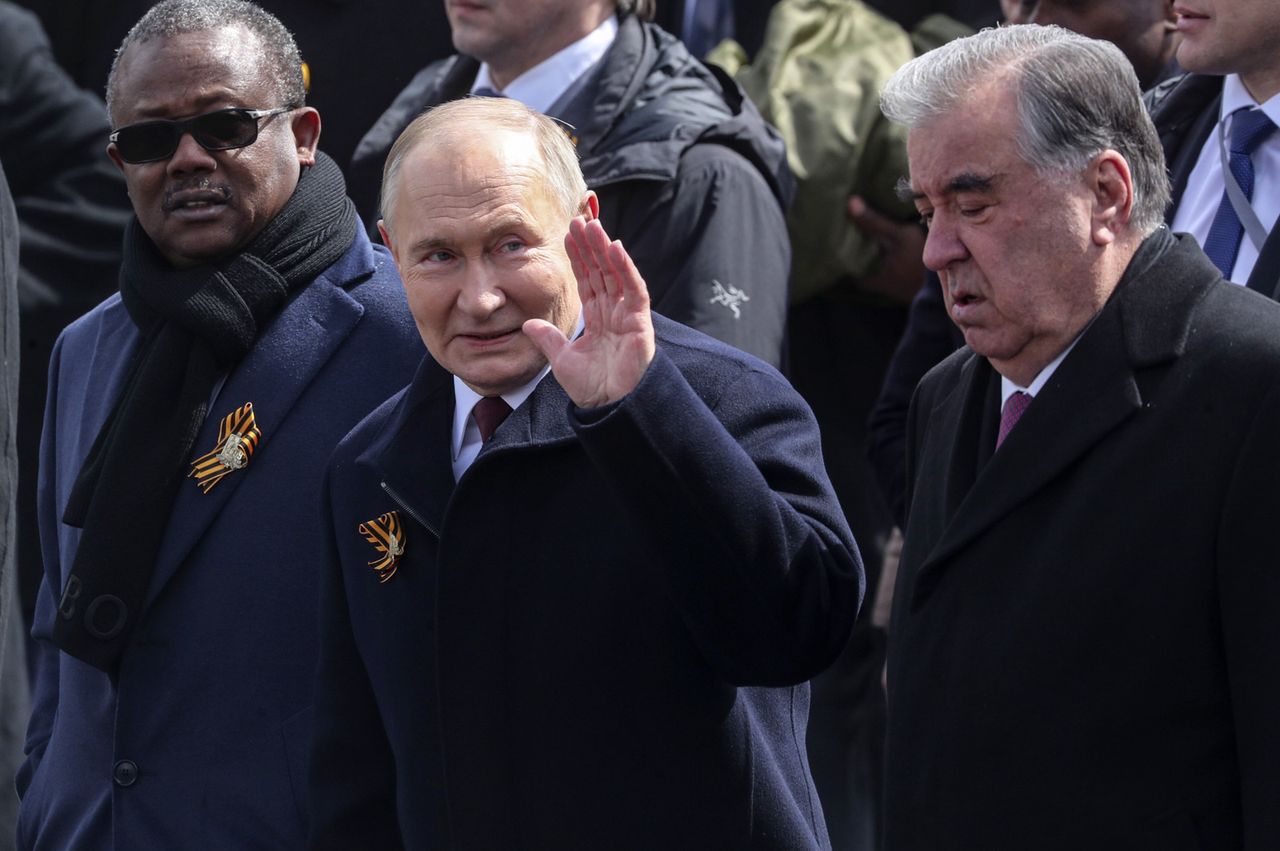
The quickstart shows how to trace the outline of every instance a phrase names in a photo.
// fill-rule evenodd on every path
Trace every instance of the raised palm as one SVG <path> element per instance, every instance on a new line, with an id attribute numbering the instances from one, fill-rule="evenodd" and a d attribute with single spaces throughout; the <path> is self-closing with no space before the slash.
<path id="1" fill-rule="evenodd" d="M 611 241 L 598 220 L 587 221 L 579 216 L 572 221 L 565 242 L 582 303 L 584 331 L 571 342 L 555 325 L 540 319 L 526 320 L 522 329 L 546 355 L 556 379 L 576 406 L 584 408 L 602 406 L 623 398 L 638 384 L 654 355 L 655 347 L 647 287 L 621 242 Z"/>

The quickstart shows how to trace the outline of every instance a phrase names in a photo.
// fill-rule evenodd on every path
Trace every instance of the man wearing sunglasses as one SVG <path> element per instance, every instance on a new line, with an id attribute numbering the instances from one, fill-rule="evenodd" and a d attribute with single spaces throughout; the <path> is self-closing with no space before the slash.
<path id="1" fill-rule="evenodd" d="M 305 774 L 317 629 L 315 569 L 322 541 L 315 504 L 325 461 L 341 435 L 411 376 L 422 351 L 392 262 L 362 231 L 338 167 L 317 149 L 320 116 L 306 105 L 297 46 L 277 19 L 242 0 L 167 0 L 153 8 L 126 36 L 107 84 L 112 131 L 106 152 L 124 175 L 135 215 L 126 232 L 119 293 L 67 329 L 52 355 L 39 484 L 39 515 L 45 572 L 33 633 L 40 650 L 25 764 L 19 774 L 19 848 L 188 848 L 196 835 L 207 848 L 296 848 L 305 844 Z"/>

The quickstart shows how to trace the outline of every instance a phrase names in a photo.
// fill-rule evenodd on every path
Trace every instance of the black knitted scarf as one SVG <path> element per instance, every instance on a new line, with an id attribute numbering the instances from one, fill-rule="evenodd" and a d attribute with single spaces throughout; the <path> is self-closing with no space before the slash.
<path id="1" fill-rule="evenodd" d="M 358 220 L 339 167 L 321 152 L 315 166 L 303 169 L 296 189 L 286 205 L 241 252 L 210 265 L 178 269 L 167 263 L 135 218 L 126 232 L 120 282 L 122 301 L 142 338 L 121 393 L 92 446 L 75 483 L 63 520 L 83 529 L 71 572 L 64 584 L 52 637 L 62 650 L 111 674 L 116 670 L 144 604 L 160 546 L 178 490 L 188 472 L 194 441 L 205 419 L 214 385 L 250 351 L 261 333 L 288 298 L 344 254 L 357 234 Z"/>

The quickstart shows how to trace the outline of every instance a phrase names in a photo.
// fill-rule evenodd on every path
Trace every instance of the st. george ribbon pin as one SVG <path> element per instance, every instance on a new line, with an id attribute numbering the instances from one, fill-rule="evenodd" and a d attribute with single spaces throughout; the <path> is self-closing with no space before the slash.
<path id="1" fill-rule="evenodd" d="M 213 450 L 194 460 L 188 477 L 195 477 L 197 486 L 206 494 L 229 473 L 240 470 L 247 466 L 262 437 L 261 429 L 256 424 L 252 403 L 246 403 L 225 417 L 220 424 L 217 442 Z"/>
<path id="2" fill-rule="evenodd" d="M 359 524 L 358 530 L 381 556 L 367 564 L 376 571 L 380 583 L 385 583 L 395 574 L 399 561 L 405 550 L 406 539 L 397 510 L 380 515 L 376 520 L 369 520 Z"/>

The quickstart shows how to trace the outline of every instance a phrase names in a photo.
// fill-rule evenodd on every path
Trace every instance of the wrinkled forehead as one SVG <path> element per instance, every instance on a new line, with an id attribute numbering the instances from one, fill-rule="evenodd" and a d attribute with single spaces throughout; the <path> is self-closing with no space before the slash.
<path id="1" fill-rule="evenodd" d="M 1015 112 L 963 103 L 957 107 L 909 131 L 907 145 L 909 174 L 908 185 L 912 194 L 943 194 L 977 187 L 981 180 L 1030 168 L 1018 148 L 1019 124 Z"/>
<path id="2" fill-rule="evenodd" d="M 534 141 L 526 135 L 493 130 L 469 134 L 462 127 L 460 132 L 424 139 L 415 151 L 410 154 L 402 175 L 401 196 L 420 208 L 429 209 L 434 216 L 476 218 L 502 207 L 523 206 L 535 214 L 541 213 L 541 203 L 550 197 L 545 171 Z"/>
<path id="3" fill-rule="evenodd" d="M 218 103 L 259 107 L 275 106 L 265 102 L 270 99 L 270 85 L 263 68 L 262 51 L 257 36 L 240 24 L 221 28 L 154 37 L 131 44 L 122 55 L 115 85 L 116 95 L 113 107 L 119 116 L 160 116 L 172 113 L 175 108 L 199 107 Z"/>

